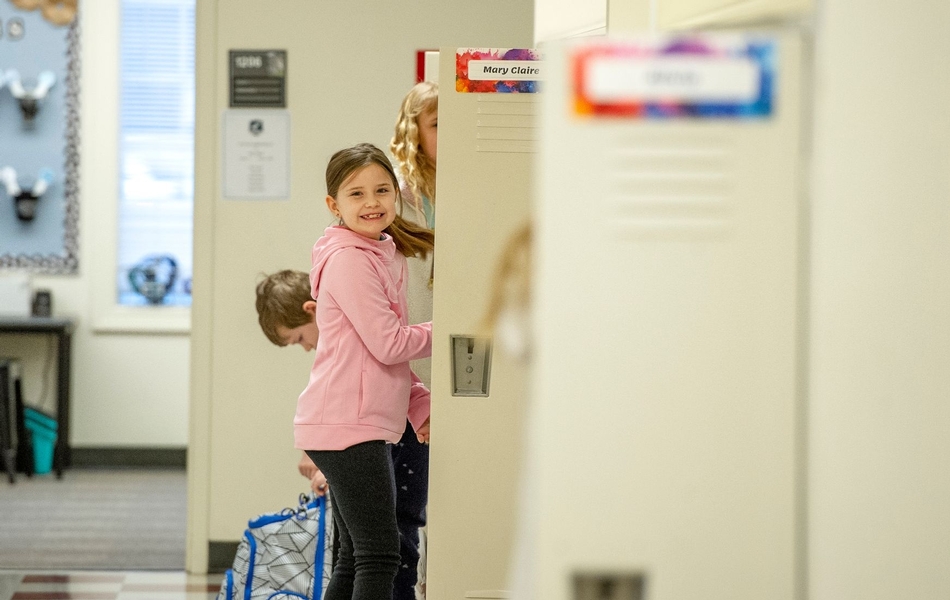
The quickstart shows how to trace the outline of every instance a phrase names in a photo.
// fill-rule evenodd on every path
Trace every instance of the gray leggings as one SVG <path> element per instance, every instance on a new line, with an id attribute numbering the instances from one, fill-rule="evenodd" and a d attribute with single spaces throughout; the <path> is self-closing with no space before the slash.
<path id="1" fill-rule="evenodd" d="M 339 535 L 340 547 L 324 600 L 391 600 L 393 595 L 393 581 L 400 565 L 400 543 L 396 521 L 394 476 L 390 450 L 384 441 L 371 441 L 355 445 L 341 451 L 307 451 L 308 457 L 323 470 L 329 484 L 335 526 Z"/>

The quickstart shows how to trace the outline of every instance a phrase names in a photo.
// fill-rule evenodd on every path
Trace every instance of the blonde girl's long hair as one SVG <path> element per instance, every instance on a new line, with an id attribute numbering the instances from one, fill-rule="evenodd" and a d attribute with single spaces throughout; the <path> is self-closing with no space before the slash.
<path id="1" fill-rule="evenodd" d="M 362 168 L 374 164 L 378 165 L 386 171 L 391 179 L 397 199 L 400 200 L 400 192 L 397 178 L 392 165 L 384 153 L 373 144 L 364 143 L 338 151 L 331 157 L 326 170 L 327 194 L 336 199 L 340 187 L 353 173 Z M 396 249 L 405 256 L 410 257 L 416 256 L 425 258 L 434 247 L 434 231 L 418 226 L 397 215 L 391 225 L 383 231 L 394 239 Z"/>
<path id="2" fill-rule="evenodd" d="M 395 126 L 394 135 L 390 144 L 390 150 L 398 162 L 400 173 L 409 188 L 413 193 L 417 208 L 421 208 L 421 195 L 426 197 L 435 205 L 436 187 L 436 174 L 435 163 L 421 151 L 418 120 L 419 116 L 438 108 L 438 85 L 431 82 L 419 82 L 409 91 L 402 102 Z"/>
<path id="3" fill-rule="evenodd" d="M 504 311 L 511 310 L 524 312 L 530 309 L 531 300 L 532 234 L 533 228 L 530 223 L 523 223 L 509 237 L 495 267 L 490 286 L 490 297 L 488 306 L 480 327 L 482 335 L 492 336 Z"/>

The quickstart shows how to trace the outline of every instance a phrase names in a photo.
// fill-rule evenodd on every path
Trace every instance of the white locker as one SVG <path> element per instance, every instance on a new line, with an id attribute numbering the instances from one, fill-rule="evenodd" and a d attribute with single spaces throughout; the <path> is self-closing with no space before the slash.
<path id="1" fill-rule="evenodd" d="M 520 469 L 522 417 L 527 401 L 527 369 L 524 363 L 510 359 L 497 349 L 492 353 L 487 396 L 453 396 L 453 350 L 451 337 L 479 334 L 489 299 L 494 270 L 509 236 L 529 220 L 533 165 L 538 146 L 538 94 L 528 93 L 469 93 L 456 84 L 457 65 L 473 55 L 505 55 L 502 49 L 440 49 L 437 233 L 434 274 L 430 488 L 428 511 L 428 598 L 452 600 L 497 597 L 506 588 L 515 520 L 515 507 Z M 494 87 L 483 81 L 472 85 L 476 90 Z"/>
<path id="2" fill-rule="evenodd" d="M 724 35 L 680 40 L 682 47 L 707 45 L 719 50 L 763 43 L 772 50 L 758 60 L 703 62 L 643 71 L 653 48 L 672 46 L 672 38 L 583 41 L 544 48 L 548 76 L 542 97 L 541 138 L 534 209 L 533 357 L 528 432 L 528 490 L 521 516 L 522 546 L 515 572 L 517 598 L 555 600 L 578 598 L 673 600 L 792 600 L 801 589 L 802 505 L 801 291 L 802 43 L 792 34 L 748 38 Z M 749 76 L 760 85 L 744 108 L 722 109 L 719 116 L 689 114 L 690 92 L 728 106 L 730 93 L 749 93 Z M 624 104 L 631 94 L 647 98 L 659 91 L 653 119 Z M 635 77 L 655 78 L 640 86 Z"/>

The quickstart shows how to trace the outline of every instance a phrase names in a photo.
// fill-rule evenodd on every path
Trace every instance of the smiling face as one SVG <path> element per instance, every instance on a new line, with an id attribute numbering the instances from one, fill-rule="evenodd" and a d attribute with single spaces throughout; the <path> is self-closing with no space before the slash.
<path id="1" fill-rule="evenodd" d="M 334 215 L 342 219 L 344 226 L 369 239 L 380 240 L 382 232 L 395 220 L 396 187 L 389 173 L 377 164 L 373 163 L 356 170 L 341 184 L 335 197 L 330 195 L 326 197 L 327 206 Z"/>

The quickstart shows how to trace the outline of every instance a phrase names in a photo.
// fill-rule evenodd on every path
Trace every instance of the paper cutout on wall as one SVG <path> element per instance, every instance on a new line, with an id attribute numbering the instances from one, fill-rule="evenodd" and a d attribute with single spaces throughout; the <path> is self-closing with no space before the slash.
<path id="1" fill-rule="evenodd" d="M 78 10 L 78 0 L 11 0 L 13 5 L 24 10 L 32 10 L 39 9 L 44 19 L 56 26 L 64 26 L 68 25 L 74 21 Z"/>

